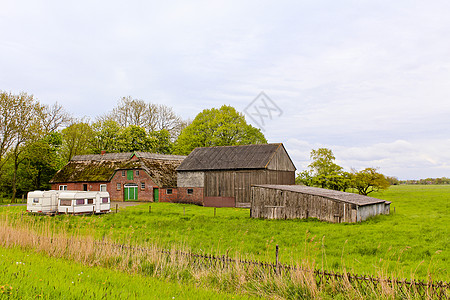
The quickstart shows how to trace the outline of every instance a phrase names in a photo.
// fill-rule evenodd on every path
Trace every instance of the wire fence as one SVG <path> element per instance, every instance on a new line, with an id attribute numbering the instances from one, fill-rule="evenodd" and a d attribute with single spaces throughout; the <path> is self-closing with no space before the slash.
<path id="1" fill-rule="evenodd" d="M 254 260 L 234 259 L 224 255 L 222 256 L 189 252 L 164 250 L 156 250 L 162 254 L 167 255 L 167 258 L 176 257 L 184 257 L 183 261 L 196 268 L 215 269 L 221 270 L 228 269 L 239 269 L 260 277 L 268 276 L 291 276 L 297 272 L 303 272 L 313 276 L 316 286 L 320 287 L 331 284 L 343 288 L 350 286 L 361 292 L 380 292 L 387 288 L 395 290 L 397 295 L 403 298 L 410 298 L 411 295 L 425 299 L 449 299 L 450 296 L 449 283 L 442 281 L 411 280 L 394 278 L 383 278 L 375 276 L 353 274 L 346 272 L 342 273 L 317 269 L 312 269 L 286 264 L 278 263 L 278 254 L 275 263 L 266 262 Z M 145 252 L 152 251 L 151 249 L 123 244 L 99 242 L 99 244 L 123 250 L 127 250 Z"/>

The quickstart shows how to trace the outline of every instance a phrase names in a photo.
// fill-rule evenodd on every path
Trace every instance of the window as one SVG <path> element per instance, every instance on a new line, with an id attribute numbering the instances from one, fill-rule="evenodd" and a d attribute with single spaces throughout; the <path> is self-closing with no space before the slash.
<path id="1" fill-rule="evenodd" d="M 139 176 L 140 175 L 140 171 L 138 170 L 136 170 L 136 176 Z"/>
<path id="2" fill-rule="evenodd" d="M 83 184 L 83 191 L 88 191 L 88 185 L 87 184 Z"/>
<path id="3" fill-rule="evenodd" d="M 122 177 L 125 177 L 126 175 L 126 171 L 124 169 L 122 172 Z"/>
<path id="4" fill-rule="evenodd" d="M 72 202 L 71 200 L 60 200 L 60 206 L 71 206 Z"/>
<path id="5" fill-rule="evenodd" d="M 60 185 L 59 188 L 59 190 L 67 190 L 67 185 Z"/>
<path id="6" fill-rule="evenodd" d="M 119 183 L 117 183 L 116 189 L 119 190 L 121 190 L 121 184 Z"/>
<path id="7" fill-rule="evenodd" d="M 93 204 L 94 203 L 94 199 L 87 199 L 87 204 Z"/>
<path id="8" fill-rule="evenodd" d="M 166 192 L 169 196 L 170 195 L 173 193 L 173 190 L 171 189 L 167 189 Z"/>
<path id="9" fill-rule="evenodd" d="M 100 187 L 100 191 L 107 191 L 107 185 L 105 184 L 101 184 Z"/>
<path id="10" fill-rule="evenodd" d="M 141 189 L 145 189 L 145 182 L 141 182 Z"/>
<path id="11" fill-rule="evenodd" d="M 76 205 L 83 205 L 84 203 L 84 199 L 76 199 Z"/>
<path id="12" fill-rule="evenodd" d="M 105 197 L 103 198 L 101 198 L 101 203 L 109 203 L 109 198 Z"/>
<path id="13" fill-rule="evenodd" d="M 33 203 L 39 203 L 39 198 L 33 198 Z"/>
<path id="14" fill-rule="evenodd" d="M 187 189 L 187 194 L 191 194 L 189 195 L 193 194 L 193 189 Z"/>

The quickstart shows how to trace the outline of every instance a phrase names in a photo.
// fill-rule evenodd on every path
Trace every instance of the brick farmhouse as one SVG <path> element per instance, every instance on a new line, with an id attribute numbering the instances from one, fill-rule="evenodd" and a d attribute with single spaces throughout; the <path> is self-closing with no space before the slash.
<path id="1" fill-rule="evenodd" d="M 108 191 L 112 200 L 117 201 L 137 200 L 142 201 L 170 201 L 173 197 L 170 193 L 176 185 L 176 169 L 181 163 L 186 156 L 165 155 L 143 152 L 134 152 L 132 153 L 111 153 L 92 155 L 81 155 L 75 156 L 60 170 L 55 175 L 50 182 L 53 189 L 60 190 Z"/>

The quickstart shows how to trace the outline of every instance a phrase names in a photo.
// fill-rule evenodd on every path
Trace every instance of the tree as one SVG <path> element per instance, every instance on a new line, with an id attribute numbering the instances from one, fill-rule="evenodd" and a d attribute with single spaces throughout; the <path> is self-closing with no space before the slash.
<path id="1" fill-rule="evenodd" d="M 161 104 L 148 103 L 140 99 L 134 99 L 130 96 L 120 98 L 116 107 L 108 114 L 102 117 L 103 120 L 111 120 L 117 122 L 117 124 L 123 128 L 125 128 L 132 125 L 144 128 L 149 133 L 154 131 L 167 130 L 170 134 L 172 140 L 175 140 L 186 123 L 175 113 L 171 107 Z"/>
<path id="2" fill-rule="evenodd" d="M 162 154 L 171 154 L 173 151 L 173 144 L 171 141 L 170 134 L 168 130 L 162 129 L 164 130 L 150 132 L 149 137 L 155 141 L 152 150 L 152 152 L 154 152 Z"/>
<path id="3" fill-rule="evenodd" d="M 131 125 L 121 131 L 118 138 L 118 146 L 119 152 L 147 151 L 152 151 L 150 150 L 156 147 L 156 138 L 148 136 L 144 128 L 135 125 Z"/>
<path id="4" fill-rule="evenodd" d="M 329 189 L 344 191 L 351 187 L 352 180 L 352 176 L 350 173 L 343 171 L 343 168 L 334 162 L 335 157 L 331 149 L 323 148 L 319 148 L 319 149 L 311 151 L 310 157 L 312 161 L 308 166 L 310 170 L 305 170 L 299 173 L 296 179 L 296 184 L 303 184 L 309 186 L 316 186 Z"/>
<path id="5" fill-rule="evenodd" d="M 387 189 L 390 185 L 386 177 L 382 174 L 377 172 L 377 169 L 373 168 L 366 168 L 358 172 L 353 169 L 353 186 L 358 190 L 359 194 L 363 195 L 367 195 L 375 191 L 383 190 Z"/>
<path id="6" fill-rule="evenodd" d="M 94 134 L 91 143 L 93 153 L 100 154 L 102 150 L 111 153 L 119 151 L 118 141 L 120 133 L 122 129 L 116 121 L 109 119 L 99 120 L 91 126 L 94 132 Z"/>
<path id="7" fill-rule="evenodd" d="M 224 146 L 231 145 L 262 144 L 268 142 L 260 130 L 246 123 L 243 114 L 238 112 L 232 106 L 223 105 L 220 109 L 213 108 L 204 110 L 196 116 L 192 123 L 183 129 L 176 142 L 174 152 L 178 154 L 187 155 L 196 147 Z"/>
<path id="8" fill-rule="evenodd" d="M 90 144 L 94 136 L 94 132 L 89 123 L 82 120 L 73 120 L 71 125 L 61 131 L 62 136 L 61 156 L 65 162 L 69 161 L 73 156 L 77 155 L 88 154 L 92 153 L 92 148 Z"/>

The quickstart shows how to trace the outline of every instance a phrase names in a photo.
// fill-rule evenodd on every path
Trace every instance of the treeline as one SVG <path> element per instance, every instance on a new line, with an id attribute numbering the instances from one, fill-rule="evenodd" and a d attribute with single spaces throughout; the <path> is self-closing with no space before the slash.
<path id="1" fill-rule="evenodd" d="M 320 148 L 316 150 L 313 149 L 310 154 L 311 162 L 306 170 L 300 172 L 296 178 L 296 184 L 300 184 L 342 191 L 354 189 L 360 194 L 365 195 L 378 191 L 387 189 L 390 185 L 390 177 L 387 177 L 378 172 L 376 168 L 369 167 L 359 171 L 352 169 L 351 172 L 344 171 L 343 168 L 335 163 L 335 157 L 331 149 L 324 148 Z"/>
<path id="2" fill-rule="evenodd" d="M 92 120 L 85 118 L 79 119 L 75 118 L 57 103 L 51 106 L 42 104 L 31 95 L 25 93 L 15 94 L 0 91 L 0 197 L 13 198 L 24 195 L 31 190 L 44 190 L 50 188 L 49 182 L 53 175 L 75 155 L 96 154 L 103 152 L 125 152 L 142 151 L 166 154 L 188 155 L 195 147 L 268 143 L 260 130 L 246 123 L 244 116 L 232 107 L 225 105 L 219 108 L 206 109 L 199 113 L 192 121 L 184 120 L 169 106 L 151 103 L 130 97 L 121 98 L 114 109 Z"/>
<path id="3" fill-rule="evenodd" d="M 444 177 L 440 177 L 442 178 L 430 178 L 415 180 L 400 180 L 399 179 L 398 184 L 412 184 L 431 185 L 435 185 L 450 184 L 450 178 Z"/>

